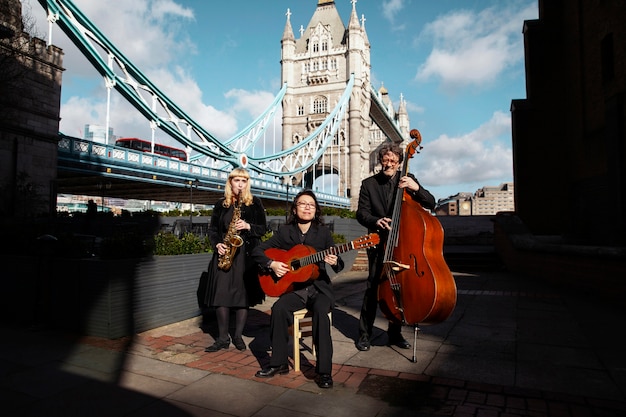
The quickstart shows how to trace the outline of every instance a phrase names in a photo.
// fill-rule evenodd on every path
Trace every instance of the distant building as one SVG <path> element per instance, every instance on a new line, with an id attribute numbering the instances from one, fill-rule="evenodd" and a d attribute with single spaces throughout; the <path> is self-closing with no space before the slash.
<path id="1" fill-rule="evenodd" d="M 474 195 L 471 201 L 472 203 L 472 215 L 493 215 L 498 212 L 509 211 L 514 211 L 514 186 L 512 182 L 500 184 L 499 186 L 489 186 L 479 189 Z"/>
<path id="2" fill-rule="evenodd" d="M 458 216 L 462 215 L 464 216 L 471 215 L 471 203 L 472 193 L 463 192 L 443 199 L 439 200 L 435 209 L 435 214 L 439 216 Z"/>
<path id="3" fill-rule="evenodd" d="M 463 192 L 439 201 L 435 210 L 436 215 L 443 216 L 460 216 L 483 215 L 494 215 L 499 212 L 514 211 L 515 207 L 514 202 L 514 186 L 512 182 L 500 184 L 499 186 L 486 186 L 479 189 L 474 194 Z"/>
<path id="4" fill-rule="evenodd" d="M 107 138 L 106 131 L 107 131 L 105 127 L 100 125 L 86 124 L 84 128 L 83 138 L 91 141 L 103 144 L 113 144 L 116 138 L 113 133 L 113 128 L 109 127 L 108 130 L 108 141 Z"/>

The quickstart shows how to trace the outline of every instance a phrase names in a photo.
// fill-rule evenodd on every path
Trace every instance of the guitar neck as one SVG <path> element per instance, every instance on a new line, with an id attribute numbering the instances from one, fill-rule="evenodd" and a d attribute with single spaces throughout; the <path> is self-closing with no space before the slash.
<path id="1" fill-rule="evenodd" d="M 315 263 L 321 262 L 327 254 L 338 254 L 346 252 L 354 249 L 354 245 L 353 242 L 348 242 L 348 243 L 337 245 L 328 249 L 309 255 L 299 259 L 300 266 L 304 266 Z"/>

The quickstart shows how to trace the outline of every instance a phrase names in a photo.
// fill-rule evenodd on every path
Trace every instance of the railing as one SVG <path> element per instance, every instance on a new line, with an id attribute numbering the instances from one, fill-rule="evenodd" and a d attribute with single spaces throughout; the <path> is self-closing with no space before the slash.
<path id="1" fill-rule="evenodd" d="M 91 172 L 88 166 L 93 165 L 126 168 L 126 172 L 137 172 L 136 176 L 124 176 L 125 179 L 141 182 L 155 182 L 145 177 L 145 173 L 167 173 L 169 178 L 176 178 L 168 185 L 177 186 L 186 186 L 188 179 L 199 180 L 198 189 L 209 191 L 223 192 L 223 187 L 228 177 L 230 171 L 223 170 L 207 167 L 191 162 L 185 162 L 177 159 L 111 145 L 102 144 L 83 139 L 61 135 L 58 145 L 59 161 L 68 160 L 78 161 L 85 164 L 85 172 Z M 277 176 L 265 176 L 251 171 L 251 186 L 254 192 L 261 194 L 264 198 L 276 200 L 285 200 L 287 195 L 295 196 L 303 187 L 288 186 L 276 180 Z M 350 208 L 350 198 L 315 191 L 320 204 L 329 207 Z"/>

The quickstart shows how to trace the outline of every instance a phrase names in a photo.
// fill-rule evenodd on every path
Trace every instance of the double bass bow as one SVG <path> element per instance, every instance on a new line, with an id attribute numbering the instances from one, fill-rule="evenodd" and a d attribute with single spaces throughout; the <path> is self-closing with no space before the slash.
<path id="1" fill-rule="evenodd" d="M 439 221 L 408 194 L 405 188 L 397 188 L 390 231 L 386 243 L 378 294 L 378 299 L 381 310 L 388 320 L 405 325 L 414 326 L 416 338 L 419 324 L 434 324 L 447 320 L 456 305 L 456 285 L 452 274 L 443 257 L 443 229 Z M 421 134 L 416 128 L 409 132 L 413 140 L 407 145 L 401 176 L 408 174 L 408 162 L 421 147 Z M 413 360 L 415 362 L 415 347 Z"/>

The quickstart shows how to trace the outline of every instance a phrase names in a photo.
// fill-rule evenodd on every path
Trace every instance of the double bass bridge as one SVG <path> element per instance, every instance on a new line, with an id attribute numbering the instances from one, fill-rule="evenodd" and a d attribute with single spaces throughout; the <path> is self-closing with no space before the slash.
<path id="1" fill-rule="evenodd" d="M 401 272 L 399 271 L 410 269 L 410 265 L 400 263 L 396 261 L 391 260 L 385 262 L 385 266 L 395 272 Z"/>

